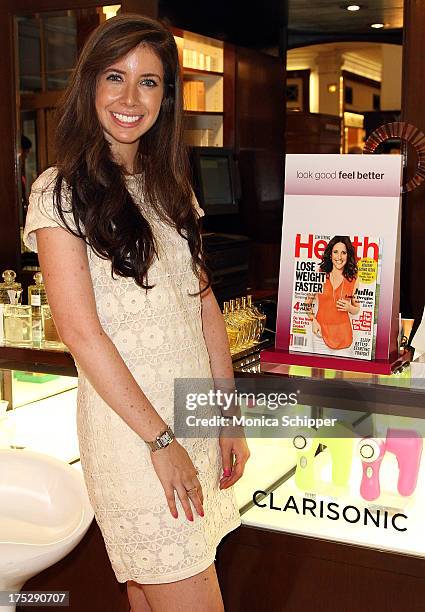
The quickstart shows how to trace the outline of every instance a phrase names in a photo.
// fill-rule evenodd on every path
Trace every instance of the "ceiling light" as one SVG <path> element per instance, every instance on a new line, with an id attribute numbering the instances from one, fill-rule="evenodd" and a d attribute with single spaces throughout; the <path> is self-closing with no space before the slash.
<path id="1" fill-rule="evenodd" d="M 372 23 L 370 27 L 375 29 L 379 29 L 384 27 L 384 24 L 382 23 L 374 23 L 373 25 Z"/>
<path id="2" fill-rule="evenodd" d="M 345 8 L 349 11 L 357 11 L 361 9 L 360 5 L 354 4 L 353 5 L 349 5 Z"/>
<path id="3" fill-rule="evenodd" d="M 117 14 L 121 7 L 121 5 L 111 5 L 109 6 L 104 6 L 102 7 L 104 15 L 105 15 L 106 19 L 109 19 L 117 15 Z"/>

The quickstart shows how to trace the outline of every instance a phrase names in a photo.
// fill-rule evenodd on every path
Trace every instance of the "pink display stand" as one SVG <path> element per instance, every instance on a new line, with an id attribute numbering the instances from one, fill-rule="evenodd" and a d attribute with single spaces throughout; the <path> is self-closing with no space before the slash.
<path id="1" fill-rule="evenodd" d="M 401 178 L 402 156 L 386 155 L 363 156 L 337 155 L 293 155 L 286 155 L 285 195 L 275 348 L 262 351 L 261 362 L 293 365 L 376 374 L 390 374 L 411 357 L 409 353 L 400 357 L 398 352 L 400 277 Z M 306 347 L 298 351 L 290 344 L 293 333 L 293 299 L 296 244 L 300 244 L 300 235 L 304 245 L 310 237 L 322 234 L 333 236 L 370 236 L 379 238 L 379 297 L 375 314 L 376 325 L 374 355 L 372 359 L 359 359 L 336 354 L 328 355 L 312 352 Z M 312 333 L 305 323 L 305 333 Z"/>
<path id="2" fill-rule="evenodd" d="M 411 357 L 409 353 L 386 360 L 358 360 L 346 358 L 337 358 L 319 355 L 309 354 L 297 354 L 274 348 L 261 351 L 260 358 L 262 363 L 266 363 L 294 365 L 326 369 L 338 370 L 367 373 L 379 375 L 388 375 L 401 368 L 406 363 L 410 362 Z"/>

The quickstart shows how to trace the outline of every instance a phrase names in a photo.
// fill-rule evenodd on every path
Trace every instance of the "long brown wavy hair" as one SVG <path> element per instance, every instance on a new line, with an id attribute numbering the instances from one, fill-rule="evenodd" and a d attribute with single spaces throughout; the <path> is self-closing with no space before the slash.
<path id="1" fill-rule="evenodd" d="M 321 262 L 319 266 L 321 272 L 324 272 L 329 275 L 333 268 L 332 257 L 332 252 L 335 244 L 340 243 L 344 244 L 347 252 L 347 261 L 343 271 L 343 276 L 349 281 L 351 281 L 357 277 L 358 269 L 355 251 L 351 239 L 347 236 L 334 236 L 329 242 L 324 251 Z"/>
<path id="2" fill-rule="evenodd" d="M 164 72 L 164 95 L 159 115 L 154 125 L 140 139 L 133 171 L 142 174 L 143 196 L 163 221 L 170 223 L 188 242 L 192 258 L 192 268 L 199 278 L 203 272 L 209 280 L 208 272 L 203 262 L 198 217 L 193 206 L 193 194 L 189 179 L 187 153 L 183 143 L 183 108 L 181 79 L 177 48 L 171 32 L 157 22 L 143 16 L 127 14 L 111 18 L 96 28 L 84 46 L 58 112 L 58 123 L 55 142 L 58 172 L 54 188 L 54 204 L 57 212 L 67 229 L 84 240 L 100 257 L 111 260 L 111 273 L 121 276 L 132 277 L 139 286 L 149 290 L 148 271 L 156 254 L 155 240 L 150 226 L 126 187 L 125 170 L 113 157 L 96 113 L 95 100 L 98 77 L 106 69 L 141 44 L 153 51 L 162 61 Z M 64 187 L 68 189 L 76 230 L 70 227 L 63 213 Z"/>

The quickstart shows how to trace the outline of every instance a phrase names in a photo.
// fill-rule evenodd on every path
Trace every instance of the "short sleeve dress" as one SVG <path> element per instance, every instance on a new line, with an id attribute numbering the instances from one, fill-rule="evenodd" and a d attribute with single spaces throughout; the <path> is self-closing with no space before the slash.
<path id="1" fill-rule="evenodd" d="M 87 488 L 115 575 L 119 582 L 133 580 L 142 584 L 167 583 L 187 578 L 205 570 L 214 560 L 217 546 L 223 536 L 241 524 L 233 489 L 220 491 L 219 482 L 222 472 L 221 456 L 217 439 L 186 438 L 182 441 L 199 473 L 199 479 L 203 488 L 205 518 L 195 515 L 193 523 L 188 521 L 179 505 L 179 519 L 174 519 L 170 514 L 162 487 L 152 467 L 149 450 L 144 442 L 96 392 L 77 363 L 78 376 L 77 421 L 81 463 Z M 87 246 L 87 252 L 99 319 L 103 328 L 114 343 L 133 376 L 162 418 L 173 427 L 174 378 L 211 378 L 211 372 L 208 354 L 202 331 L 200 297 L 191 295 L 199 291 L 199 282 L 191 267 L 191 257 L 187 242 L 175 229 L 160 220 L 143 202 L 140 178 L 128 177 L 127 187 L 151 225 L 158 248 L 158 255 L 149 271 L 149 281 L 154 287 L 146 292 L 130 278 L 111 276 L 111 261 L 101 259 Z M 24 233 L 24 244 L 36 251 L 36 228 L 63 226 L 53 208 L 53 189 L 56 171 L 53 167 L 42 174 L 33 185 Z M 70 210 L 66 213 L 72 226 L 73 218 Z"/>

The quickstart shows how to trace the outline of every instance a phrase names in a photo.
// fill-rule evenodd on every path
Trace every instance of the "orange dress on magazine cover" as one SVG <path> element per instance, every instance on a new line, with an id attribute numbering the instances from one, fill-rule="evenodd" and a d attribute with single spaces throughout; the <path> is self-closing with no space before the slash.
<path id="1" fill-rule="evenodd" d="M 318 294 L 318 310 L 316 315 L 316 319 L 321 327 L 322 338 L 327 346 L 332 349 L 343 349 L 351 346 L 353 339 L 353 335 L 351 321 L 348 312 L 338 310 L 336 304 L 339 299 L 351 300 L 354 294 L 356 279 L 348 280 L 344 277 L 340 285 L 334 289 L 331 283 L 329 276 L 327 276 L 323 292 Z"/>

